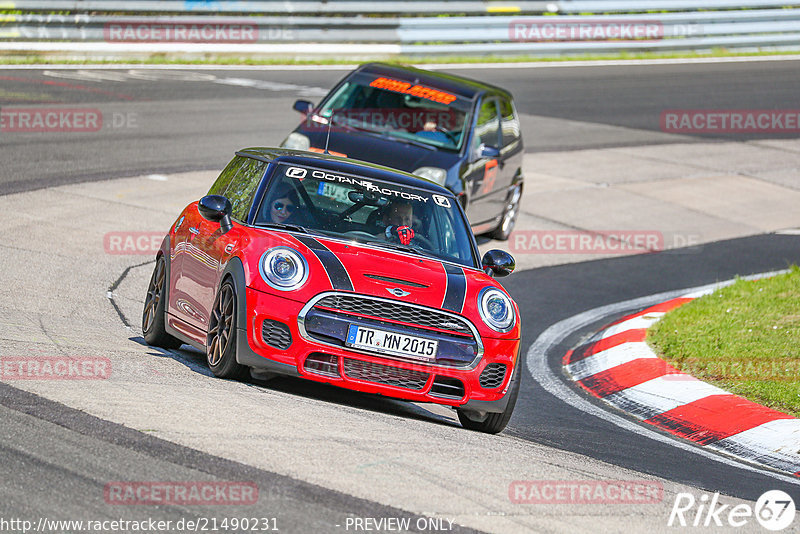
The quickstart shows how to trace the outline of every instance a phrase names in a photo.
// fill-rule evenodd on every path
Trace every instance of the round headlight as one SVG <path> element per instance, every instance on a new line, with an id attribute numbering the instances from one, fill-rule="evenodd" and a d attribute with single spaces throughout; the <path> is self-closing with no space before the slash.
<path id="1" fill-rule="evenodd" d="M 480 293 L 478 297 L 478 306 L 480 314 L 485 324 L 494 330 L 503 333 L 510 331 L 513 327 L 515 323 L 515 314 L 512 302 L 507 295 L 498 289 L 494 288 L 484 288 Z"/>
<path id="2" fill-rule="evenodd" d="M 295 290 L 304 284 L 308 277 L 308 266 L 303 256 L 294 250 L 286 247 L 278 247 L 267 251 L 262 256 L 259 265 L 260 274 L 266 283 L 276 289 L 283 291 Z"/>

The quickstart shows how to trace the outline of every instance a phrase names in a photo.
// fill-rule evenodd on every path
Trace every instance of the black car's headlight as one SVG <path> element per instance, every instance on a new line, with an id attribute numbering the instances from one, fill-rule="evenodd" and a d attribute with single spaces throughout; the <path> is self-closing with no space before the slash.
<path id="1" fill-rule="evenodd" d="M 309 271 L 307 262 L 299 252 L 287 247 L 276 247 L 265 252 L 260 259 L 259 266 L 260 273 L 265 282 L 273 288 L 283 291 L 295 290 L 303 285 L 307 279 Z"/>
<path id="2" fill-rule="evenodd" d="M 513 327 L 515 323 L 515 314 L 513 304 L 507 295 L 498 289 L 491 287 L 487 287 L 480 292 L 478 298 L 478 307 L 481 317 L 486 325 L 498 332 L 504 333 L 510 331 Z"/>

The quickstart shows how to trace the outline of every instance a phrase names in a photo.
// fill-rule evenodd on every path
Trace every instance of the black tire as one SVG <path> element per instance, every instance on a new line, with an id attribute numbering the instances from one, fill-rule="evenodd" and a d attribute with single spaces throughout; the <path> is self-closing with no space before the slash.
<path id="1" fill-rule="evenodd" d="M 143 338 L 150 345 L 170 349 L 178 348 L 182 345 L 181 341 L 166 332 L 165 327 L 165 304 L 168 300 L 167 273 L 166 259 L 159 255 L 151 277 L 143 310 L 142 321 Z"/>
<path id="2" fill-rule="evenodd" d="M 237 330 L 236 326 L 237 298 L 235 287 L 231 279 L 226 279 L 220 287 L 214 302 L 210 319 L 206 345 L 207 361 L 210 369 L 215 376 L 220 378 L 243 379 L 249 374 L 249 369 L 236 361 Z"/>
<path id="3" fill-rule="evenodd" d="M 521 201 L 522 191 L 522 185 L 517 185 L 512 190 L 508 196 L 501 220 L 497 228 L 488 235 L 495 240 L 507 241 L 514 228 L 519 212 L 519 205 Z"/>
<path id="4" fill-rule="evenodd" d="M 470 430 L 492 434 L 496 434 L 502 431 L 507 425 L 512 415 L 519 392 L 522 373 L 519 368 L 523 364 L 519 359 L 515 368 L 511 386 L 507 394 L 509 396 L 507 405 L 504 411 L 499 413 L 487 413 L 483 416 L 479 417 L 473 412 L 457 409 L 458 418 L 464 428 Z"/>

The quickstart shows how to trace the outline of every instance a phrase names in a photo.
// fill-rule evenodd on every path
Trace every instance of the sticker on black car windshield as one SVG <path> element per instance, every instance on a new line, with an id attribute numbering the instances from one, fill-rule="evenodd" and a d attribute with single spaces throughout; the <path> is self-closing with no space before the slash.
<path id="1" fill-rule="evenodd" d="M 286 172 L 286 176 L 290 178 L 295 178 L 301 180 L 305 177 L 307 173 L 307 169 L 299 167 L 289 167 Z"/>
<path id="2" fill-rule="evenodd" d="M 388 184 L 377 184 L 369 180 L 331 173 L 318 170 L 312 170 L 311 175 L 314 178 L 331 182 L 355 186 L 369 192 L 375 192 L 388 197 L 396 197 L 408 200 L 427 203 L 430 198 L 402 190 L 389 187 Z"/>
<path id="3" fill-rule="evenodd" d="M 432 197 L 435 203 L 439 206 L 446 208 L 450 208 L 451 206 L 450 202 L 448 198 L 440 195 L 432 195 Z"/>
<path id="4" fill-rule="evenodd" d="M 371 82 L 370 86 L 376 88 L 413 96 L 424 99 L 443 104 L 449 104 L 456 100 L 458 96 L 446 92 L 429 87 L 417 84 L 413 85 L 411 83 L 384 77 L 379 77 Z"/>

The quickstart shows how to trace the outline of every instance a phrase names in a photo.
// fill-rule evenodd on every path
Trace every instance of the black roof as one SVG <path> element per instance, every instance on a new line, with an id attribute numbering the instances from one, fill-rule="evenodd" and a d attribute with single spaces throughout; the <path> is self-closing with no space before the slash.
<path id="1" fill-rule="evenodd" d="M 431 181 L 416 176 L 412 174 L 372 163 L 326 154 L 283 148 L 261 147 L 253 147 L 238 150 L 236 155 L 242 155 L 268 162 L 281 162 L 300 165 L 311 165 L 335 172 L 348 173 L 396 183 L 414 188 L 427 190 L 443 196 L 453 197 L 453 193 L 447 189 Z"/>
<path id="2" fill-rule="evenodd" d="M 384 76 L 388 76 L 412 83 L 418 83 L 461 95 L 471 100 L 482 93 L 497 93 L 512 99 L 511 94 L 505 89 L 476 80 L 456 75 L 430 71 L 408 66 L 395 65 L 383 63 L 367 63 L 358 67 L 355 71 Z"/>

